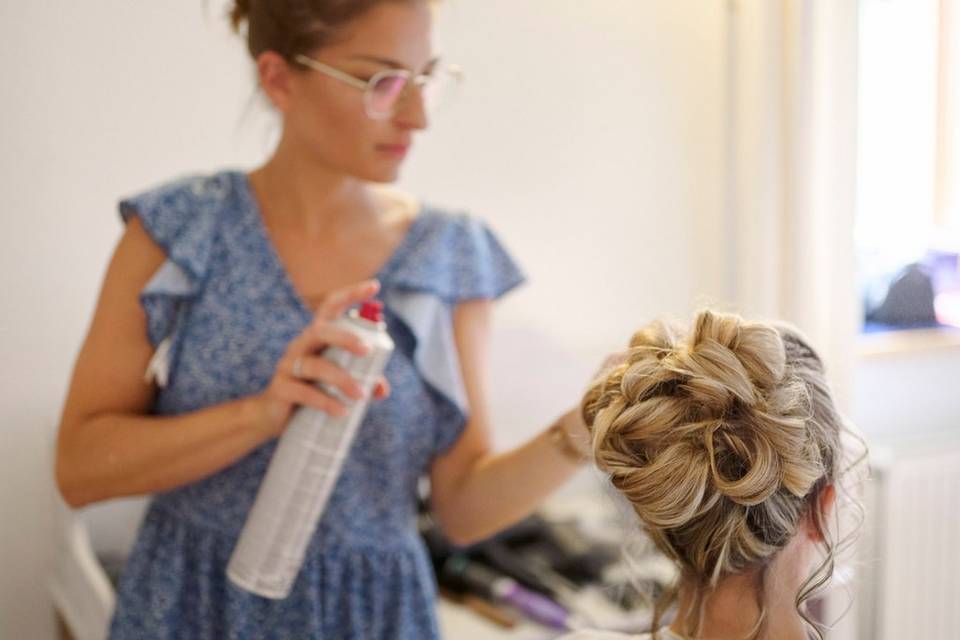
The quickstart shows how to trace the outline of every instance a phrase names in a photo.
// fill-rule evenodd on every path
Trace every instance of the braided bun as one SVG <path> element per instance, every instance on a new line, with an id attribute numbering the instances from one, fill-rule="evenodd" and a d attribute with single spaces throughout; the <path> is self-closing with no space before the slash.
<path id="1" fill-rule="evenodd" d="M 691 573 L 715 585 L 720 577 L 761 565 L 786 543 L 798 528 L 809 494 L 831 470 L 830 443 L 823 443 L 822 429 L 812 424 L 811 390 L 788 356 L 814 352 L 792 333 L 787 340 L 774 326 L 746 322 L 735 316 L 706 311 L 699 314 L 688 337 L 681 339 L 667 324 L 655 323 L 633 335 L 627 360 L 590 388 L 582 401 L 583 417 L 591 430 L 596 463 L 627 498 L 658 546 Z M 822 377 L 818 358 L 815 372 Z"/>

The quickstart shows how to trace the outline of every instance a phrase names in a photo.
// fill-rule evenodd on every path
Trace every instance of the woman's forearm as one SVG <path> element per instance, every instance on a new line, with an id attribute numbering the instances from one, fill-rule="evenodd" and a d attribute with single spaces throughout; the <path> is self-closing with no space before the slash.
<path id="1" fill-rule="evenodd" d="M 178 416 L 154 416 L 112 413 L 93 416 L 72 430 L 70 438 L 61 438 L 58 448 L 56 474 L 61 493 L 70 505 L 76 507 L 113 497 L 161 492 L 196 481 L 228 466 L 269 439 L 260 422 L 252 399 L 243 399 L 225 403 Z"/>
<path id="2" fill-rule="evenodd" d="M 456 544 L 467 545 L 486 538 L 526 517 L 538 507 L 544 499 L 583 468 L 586 459 L 578 460 L 564 451 L 550 431 L 546 430 L 519 447 L 503 453 L 491 454 L 477 461 L 465 475 L 456 491 L 448 498 L 437 514 L 444 532 Z M 568 423 L 575 419 L 569 414 L 560 419 L 562 428 L 572 432 L 579 428 Z M 577 448 L 586 449 L 585 431 L 583 441 Z"/>

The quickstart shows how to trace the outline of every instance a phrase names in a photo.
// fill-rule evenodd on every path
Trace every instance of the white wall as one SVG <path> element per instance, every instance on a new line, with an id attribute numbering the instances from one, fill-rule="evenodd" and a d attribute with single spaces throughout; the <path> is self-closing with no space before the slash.
<path id="1" fill-rule="evenodd" d="M 947 432 L 960 432 L 960 346 L 955 346 L 871 355 L 861 359 L 857 366 L 851 414 L 869 438 L 878 443 L 895 441 L 904 437 L 912 439 L 928 437 Z"/>
<path id="2" fill-rule="evenodd" d="M 721 9 L 696 2 L 613 0 L 603 2 L 486 0 L 482 5 L 454 0 L 443 10 L 440 49 L 467 68 L 468 82 L 458 107 L 440 115 L 402 182 L 441 203 L 467 207 L 492 222 L 530 275 L 530 284 L 503 301 L 493 359 L 496 374 L 492 382 L 500 441 L 507 446 L 528 436 L 577 397 L 602 352 L 622 346 L 640 323 L 662 313 L 683 315 L 696 303 L 701 275 L 692 259 L 700 219 L 719 220 L 722 205 L 723 19 Z"/>
<path id="3" fill-rule="evenodd" d="M 214 166 L 225 161 L 251 161 L 258 157 L 254 144 L 235 135 L 235 125 L 249 84 L 239 47 L 228 38 L 218 19 L 205 20 L 198 2 L 147 3 L 114 1 L 93 2 L 0 3 L 0 71 L 5 94 L 0 111 L 0 158 L 3 266 L 2 360 L 3 364 L 2 406 L 3 428 L 0 534 L 0 638 L 51 638 L 53 625 L 44 582 L 52 562 L 54 497 L 51 466 L 55 428 L 72 363 L 84 334 L 107 260 L 121 230 L 114 207 L 117 197 L 180 171 Z"/>
<path id="4" fill-rule="evenodd" d="M 572 0 L 449 0 L 442 21 L 442 49 L 466 68 L 470 79 L 460 103 L 441 118 L 413 156 L 402 184 L 437 203 L 468 208 L 489 220 L 529 272 L 532 284 L 503 303 L 493 357 L 494 414 L 498 419 L 498 439 L 505 447 L 532 434 L 575 398 L 603 352 L 622 344 L 637 325 L 659 313 L 686 314 L 700 292 L 695 246 L 700 221 L 719 219 L 722 195 L 722 17 L 717 3 L 669 0 L 579 2 Z M 0 638 L 52 638 L 53 624 L 43 581 L 52 563 L 54 494 L 51 466 L 55 428 L 74 357 L 83 337 L 107 261 L 121 229 L 114 207 L 119 197 L 181 173 L 230 165 L 252 166 L 264 157 L 272 133 L 262 116 L 244 114 L 252 86 L 243 47 L 227 31 L 216 0 L 205 16 L 202 2 L 124 0 L 78 3 L 62 0 L 42 3 L 0 2 L 0 68 L 5 98 L 0 104 L 3 315 L 0 327 L 3 369 L 0 505 Z"/>

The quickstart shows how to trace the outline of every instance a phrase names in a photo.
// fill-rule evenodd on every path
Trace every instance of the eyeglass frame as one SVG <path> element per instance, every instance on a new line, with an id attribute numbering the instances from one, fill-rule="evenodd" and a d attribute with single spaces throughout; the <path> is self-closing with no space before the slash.
<path id="1" fill-rule="evenodd" d="M 364 80 L 346 72 L 302 54 L 295 54 L 294 61 L 312 70 L 321 72 L 330 77 L 345 83 L 364 92 L 364 106 L 368 117 L 375 120 L 385 120 L 393 116 L 395 112 L 387 113 L 381 113 L 372 110 L 368 103 L 368 97 L 371 93 L 372 89 L 383 77 L 392 76 L 403 77 L 405 84 L 397 99 L 398 103 L 409 90 L 411 83 L 419 89 L 435 78 L 430 74 L 415 74 L 407 69 L 384 69 L 375 73 L 369 80 Z M 462 71 L 458 65 L 449 64 L 444 66 L 443 71 L 449 73 L 459 82 L 463 77 Z"/>

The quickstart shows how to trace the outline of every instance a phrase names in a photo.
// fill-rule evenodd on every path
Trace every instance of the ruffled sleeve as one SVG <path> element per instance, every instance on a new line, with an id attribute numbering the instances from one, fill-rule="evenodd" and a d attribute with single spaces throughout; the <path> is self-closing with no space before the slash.
<path id="1" fill-rule="evenodd" d="M 416 341 L 413 357 L 414 363 L 423 378 L 451 408 L 454 418 L 437 431 L 435 453 L 443 453 L 457 440 L 470 413 L 453 332 L 452 312 L 459 302 L 480 299 L 498 299 L 525 281 L 525 276 L 508 251 L 488 225 L 476 218 L 465 214 L 451 214 L 430 210 L 423 212 L 416 235 L 411 240 L 409 253 L 403 256 L 396 271 L 388 276 L 382 295 L 389 308 L 410 330 Z"/>
<path id="2" fill-rule="evenodd" d="M 506 248 L 491 228 L 478 218 L 467 214 L 450 214 L 435 210 L 426 210 L 421 214 L 424 218 L 410 255 L 406 256 L 396 273 L 394 281 L 404 288 L 428 292 L 451 304 L 473 299 L 498 299 L 525 281 L 525 276 Z"/>
<path id="3" fill-rule="evenodd" d="M 190 301 L 199 293 L 205 280 L 223 200 L 226 196 L 226 185 L 221 175 L 211 176 L 187 176 L 121 200 L 118 207 L 121 218 L 126 224 L 134 215 L 140 220 L 149 236 L 163 249 L 168 258 L 140 292 L 140 300 L 146 314 L 148 336 L 156 351 L 146 374 L 147 379 L 155 379 L 159 386 L 166 386 L 176 351 L 178 333 Z"/>

